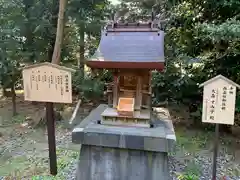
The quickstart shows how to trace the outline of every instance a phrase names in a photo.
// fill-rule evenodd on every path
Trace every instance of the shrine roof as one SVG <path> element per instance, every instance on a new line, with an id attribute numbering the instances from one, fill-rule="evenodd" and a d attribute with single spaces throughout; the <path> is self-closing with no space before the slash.
<path id="1" fill-rule="evenodd" d="M 102 31 L 101 40 L 98 48 L 95 53 L 87 62 L 90 67 L 103 68 L 138 68 L 159 69 L 163 69 L 164 65 L 164 32 L 156 28 L 152 27 L 152 28 L 146 25 L 142 26 L 131 25 L 125 26 L 124 25 L 113 28 L 110 25 L 107 30 Z"/>

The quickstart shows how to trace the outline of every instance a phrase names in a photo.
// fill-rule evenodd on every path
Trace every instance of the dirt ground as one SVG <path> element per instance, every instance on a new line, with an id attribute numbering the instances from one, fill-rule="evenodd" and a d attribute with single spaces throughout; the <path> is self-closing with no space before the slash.
<path id="1" fill-rule="evenodd" d="M 48 144 L 46 127 L 32 127 L 33 121 L 37 120 L 45 114 L 44 109 L 44 104 L 39 103 L 34 105 L 33 103 L 24 101 L 22 96 L 18 94 L 17 101 L 17 109 L 18 115 L 12 118 L 12 106 L 11 99 L 7 98 L 1 98 L 0 103 L 0 180 L 2 176 L 15 177 L 25 177 L 25 179 L 32 179 L 33 176 L 49 174 L 48 165 Z M 59 171 L 66 166 L 73 159 L 77 158 L 80 146 L 71 143 L 71 129 L 68 125 L 68 121 L 72 115 L 76 102 L 72 104 L 64 107 L 64 111 L 61 111 L 62 120 L 56 123 L 56 139 Z"/>
<path id="2" fill-rule="evenodd" d="M 11 100 L 2 98 L 0 101 L 0 179 L 4 176 L 8 179 L 13 179 L 13 177 L 24 177 L 24 179 L 34 179 L 33 177 L 40 175 L 49 175 L 48 148 L 46 128 L 31 128 L 31 121 L 40 117 L 40 115 L 44 114 L 44 104 L 34 104 L 24 101 L 22 96 L 20 94 L 17 100 L 17 107 L 18 115 L 12 118 L 12 107 Z M 206 171 L 207 177 L 211 174 L 211 165 L 212 149 L 214 132 L 194 130 L 183 127 L 175 127 L 177 142 L 176 150 L 171 155 L 174 159 L 174 174 L 196 171 L 197 168 L 200 171 Z M 80 146 L 71 143 L 71 128 L 69 128 L 69 120 L 73 112 L 76 102 L 71 105 L 65 106 L 63 111 L 61 113 L 63 120 L 56 123 L 56 140 L 57 148 L 58 170 L 60 172 L 71 163 L 78 158 L 79 150 Z M 219 163 L 221 167 L 221 175 L 240 176 L 240 140 L 225 134 L 221 134 L 220 156 L 223 160 Z M 91 105 L 85 106 L 80 105 L 80 111 L 82 111 L 82 118 L 84 118 L 93 107 Z M 193 160 L 197 160 L 199 161 L 194 170 L 186 168 L 189 166 L 193 167 Z M 65 180 L 66 178 L 60 176 L 56 178 L 60 180 Z"/>

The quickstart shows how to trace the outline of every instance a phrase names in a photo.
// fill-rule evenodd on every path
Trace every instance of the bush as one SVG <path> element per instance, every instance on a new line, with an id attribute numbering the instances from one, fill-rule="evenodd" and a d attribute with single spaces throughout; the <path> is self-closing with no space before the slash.
<path id="1" fill-rule="evenodd" d="M 95 78 L 88 74 L 84 76 L 82 75 L 80 71 L 79 71 L 75 73 L 73 77 L 73 92 L 78 95 L 80 96 L 80 98 L 86 101 L 98 100 L 101 98 L 102 98 L 104 90 L 104 82 L 100 80 L 101 79 L 97 77 Z"/>

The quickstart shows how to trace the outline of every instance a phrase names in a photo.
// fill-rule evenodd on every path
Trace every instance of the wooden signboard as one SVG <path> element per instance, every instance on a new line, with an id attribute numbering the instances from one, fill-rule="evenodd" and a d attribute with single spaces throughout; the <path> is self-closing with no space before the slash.
<path id="1" fill-rule="evenodd" d="M 46 63 L 42 63 L 29 66 L 24 68 L 23 71 L 24 96 L 27 101 L 49 102 L 60 103 L 72 103 L 72 81 L 71 74 L 75 70 L 47 62 Z"/>
<path id="2" fill-rule="evenodd" d="M 234 124 L 235 103 L 236 93 L 236 87 L 240 87 L 240 86 L 228 79 L 221 75 L 219 75 L 202 84 L 199 86 L 204 86 L 203 99 L 202 120 L 202 122 L 209 123 L 227 124 L 232 125 Z"/>
<path id="3" fill-rule="evenodd" d="M 202 121 L 202 122 L 209 123 L 214 123 L 215 125 L 215 138 L 213 154 L 213 163 L 212 180 L 216 180 L 217 178 L 216 174 L 217 170 L 217 158 L 218 152 L 219 130 L 219 124 L 224 124 L 233 125 L 234 123 L 235 106 L 236 92 L 236 87 L 240 88 L 240 86 L 232 81 L 221 75 L 219 75 L 207 81 L 200 85 L 200 87 L 204 87 L 203 98 Z"/>

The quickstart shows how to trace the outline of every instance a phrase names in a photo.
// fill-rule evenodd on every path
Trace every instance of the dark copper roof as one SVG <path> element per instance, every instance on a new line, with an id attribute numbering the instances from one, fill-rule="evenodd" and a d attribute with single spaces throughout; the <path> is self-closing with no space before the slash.
<path id="1" fill-rule="evenodd" d="M 159 69 L 163 69 L 164 65 L 164 32 L 155 27 L 150 24 L 138 24 L 117 24 L 114 28 L 111 24 L 107 26 L 106 30 L 102 31 L 101 40 L 98 48 L 94 55 L 89 59 L 87 63 L 90 67 L 101 68 L 136 68 Z"/>

